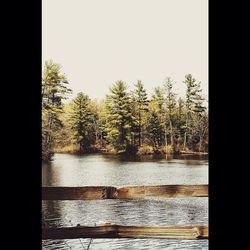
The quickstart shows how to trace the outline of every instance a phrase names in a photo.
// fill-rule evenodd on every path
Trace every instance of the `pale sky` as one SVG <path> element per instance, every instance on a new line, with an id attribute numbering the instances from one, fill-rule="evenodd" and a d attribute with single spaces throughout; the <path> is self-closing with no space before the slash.
<path id="1" fill-rule="evenodd" d="M 165 78 L 169 76 L 176 81 L 175 90 L 182 97 L 185 92 L 184 76 L 190 72 L 201 84 L 204 96 L 207 100 L 208 90 L 208 0 L 42 0 L 42 62 L 51 59 L 62 66 L 62 70 L 66 75 L 70 84 L 69 86 L 73 91 L 73 98 L 80 90 L 93 99 L 103 99 L 108 92 L 110 86 L 118 80 L 124 80 L 131 89 L 138 80 L 142 80 L 150 97 L 154 87 L 162 84 Z"/>

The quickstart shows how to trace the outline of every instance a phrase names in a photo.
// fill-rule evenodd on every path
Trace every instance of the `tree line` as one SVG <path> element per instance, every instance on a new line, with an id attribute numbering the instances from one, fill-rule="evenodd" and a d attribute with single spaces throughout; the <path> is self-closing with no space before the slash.
<path id="1" fill-rule="evenodd" d="M 207 152 L 208 138 L 208 113 L 202 95 L 201 83 L 196 80 L 191 74 L 187 74 L 184 79 L 183 83 L 186 88 L 186 93 L 185 98 L 177 98 L 177 94 L 173 91 L 174 81 L 169 76 L 161 86 L 155 88 L 153 95 L 149 97 L 142 81 L 138 81 L 134 85 L 134 91 L 129 91 L 125 82 L 119 81 L 113 84 L 104 100 L 100 101 L 91 100 L 85 93 L 81 92 L 69 103 L 64 103 L 64 100 L 68 98 L 72 91 L 68 86 L 69 84 L 67 78 L 61 71 L 61 66 L 51 61 L 46 61 L 44 67 L 42 79 L 42 160 L 47 161 L 52 160 L 53 152 L 58 151 L 73 151 L 78 153 L 101 151 L 115 153 L 131 153 L 140 154 L 163 153 L 179 153 L 183 151 L 188 151 Z"/>

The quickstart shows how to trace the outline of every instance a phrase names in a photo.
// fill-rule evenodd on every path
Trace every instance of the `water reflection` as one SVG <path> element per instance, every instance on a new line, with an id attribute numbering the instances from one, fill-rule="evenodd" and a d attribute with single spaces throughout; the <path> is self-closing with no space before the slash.
<path id="1" fill-rule="evenodd" d="M 204 184 L 208 183 L 208 165 L 207 160 L 187 159 L 181 159 L 173 158 L 168 160 L 161 156 L 145 156 L 148 157 L 157 157 L 154 159 L 152 158 L 147 160 L 133 156 L 132 156 L 127 160 L 122 156 L 104 155 L 96 154 L 80 156 L 64 154 L 56 154 L 53 163 L 42 166 L 43 176 L 42 182 L 43 186 L 87 186 L 110 185 L 118 186 L 123 185 L 140 185 L 175 184 Z"/>
<path id="2" fill-rule="evenodd" d="M 106 159 L 110 159 L 112 161 L 116 160 L 116 161 L 120 162 L 124 161 L 127 162 L 154 161 L 154 162 L 160 160 L 164 159 L 169 160 L 177 159 L 186 160 L 193 160 L 204 161 L 208 161 L 208 155 L 194 155 L 190 154 L 174 155 L 162 155 L 158 154 L 154 155 L 144 155 L 140 156 L 136 155 L 110 155 L 106 154 L 108 155 L 103 155 Z"/>

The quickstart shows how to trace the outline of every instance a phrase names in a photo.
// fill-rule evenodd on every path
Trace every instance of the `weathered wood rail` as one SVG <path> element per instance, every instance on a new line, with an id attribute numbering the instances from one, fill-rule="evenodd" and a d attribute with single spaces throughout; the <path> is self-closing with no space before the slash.
<path id="1" fill-rule="evenodd" d="M 143 199 L 157 197 L 162 198 L 185 197 L 208 197 L 208 185 L 158 185 L 156 186 L 131 186 L 123 187 L 101 186 L 96 186 L 74 187 L 42 187 L 42 200 L 83 200 L 106 199 Z"/>
<path id="2" fill-rule="evenodd" d="M 66 239 L 89 238 L 155 238 L 178 239 L 208 239 L 208 226 L 196 226 L 174 227 L 155 227 L 133 226 L 126 226 L 106 224 L 106 225 L 92 227 L 88 226 L 84 226 L 63 228 L 46 228 L 42 230 L 42 239 Z"/>
<path id="3" fill-rule="evenodd" d="M 42 200 L 85 200 L 108 199 L 144 199 L 156 197 L 163 198 L 186 197 L 208 197 L 208 185 L 158 185 L 156 186 L 128 186 L 124 187 L 102 186 L 69 187 L 42 187 Z M 153 238 L 186 239 L 208 239 L 208 226 L 160 227 L 128 226 L 106 224 L 101 226 L 82 226 L 62 228 L 42 228 L 42 239 L 66 239 L 89 238 Z"/>

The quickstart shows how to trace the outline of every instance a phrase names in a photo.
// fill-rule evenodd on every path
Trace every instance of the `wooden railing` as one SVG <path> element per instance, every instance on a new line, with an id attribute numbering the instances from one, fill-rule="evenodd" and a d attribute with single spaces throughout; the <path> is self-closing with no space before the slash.
<path id="1" fill-rule="evenodd" d="M 175 227 L 155 227 L 133 226 L 109 225 L 105 225 L 92 227 L 87 226 L 83 226 L 63 228 L 48 228 L 43 230 L 43 239 L 65 239 L 88 238 L 164 238 L 187 239 L 208 239 L 208 226 L 197 226 Z"/>
<path id="2" fill-rule="evenodd" d="M 69 187 L 42 187 L 42 196 L 43 200 L 84 200 L 107 199 L 141 199 L 157 197 L 161 198 L 184 197 L 208 197 L 208 185 L 159 185 L 155 186 L 133 186 L 121 187 L 103 186 Z"/>
<path id="3" fill-rule="evenodd" d="M 186 197 L 208 197 L 208 185 L 159 185 L 157 186 L 132 186 L 122 187 L 102 186 L 80 187 L 42 187 L 42 200 L 84 200 L 107 199 L 138 199 L 163 198 Z M 91 227 L 87 226 L 82 226 L 63 228 L 43 228 L 42 233 L 42 239 L 64 239 L 87 238 L 165 238 L 188 239 L 201 239 L 208 238 L 208 227 L 206 226 L 167 227 L 155 227 L 133 226 L 127 226 L 106 224 L 104 225 Z"/>

